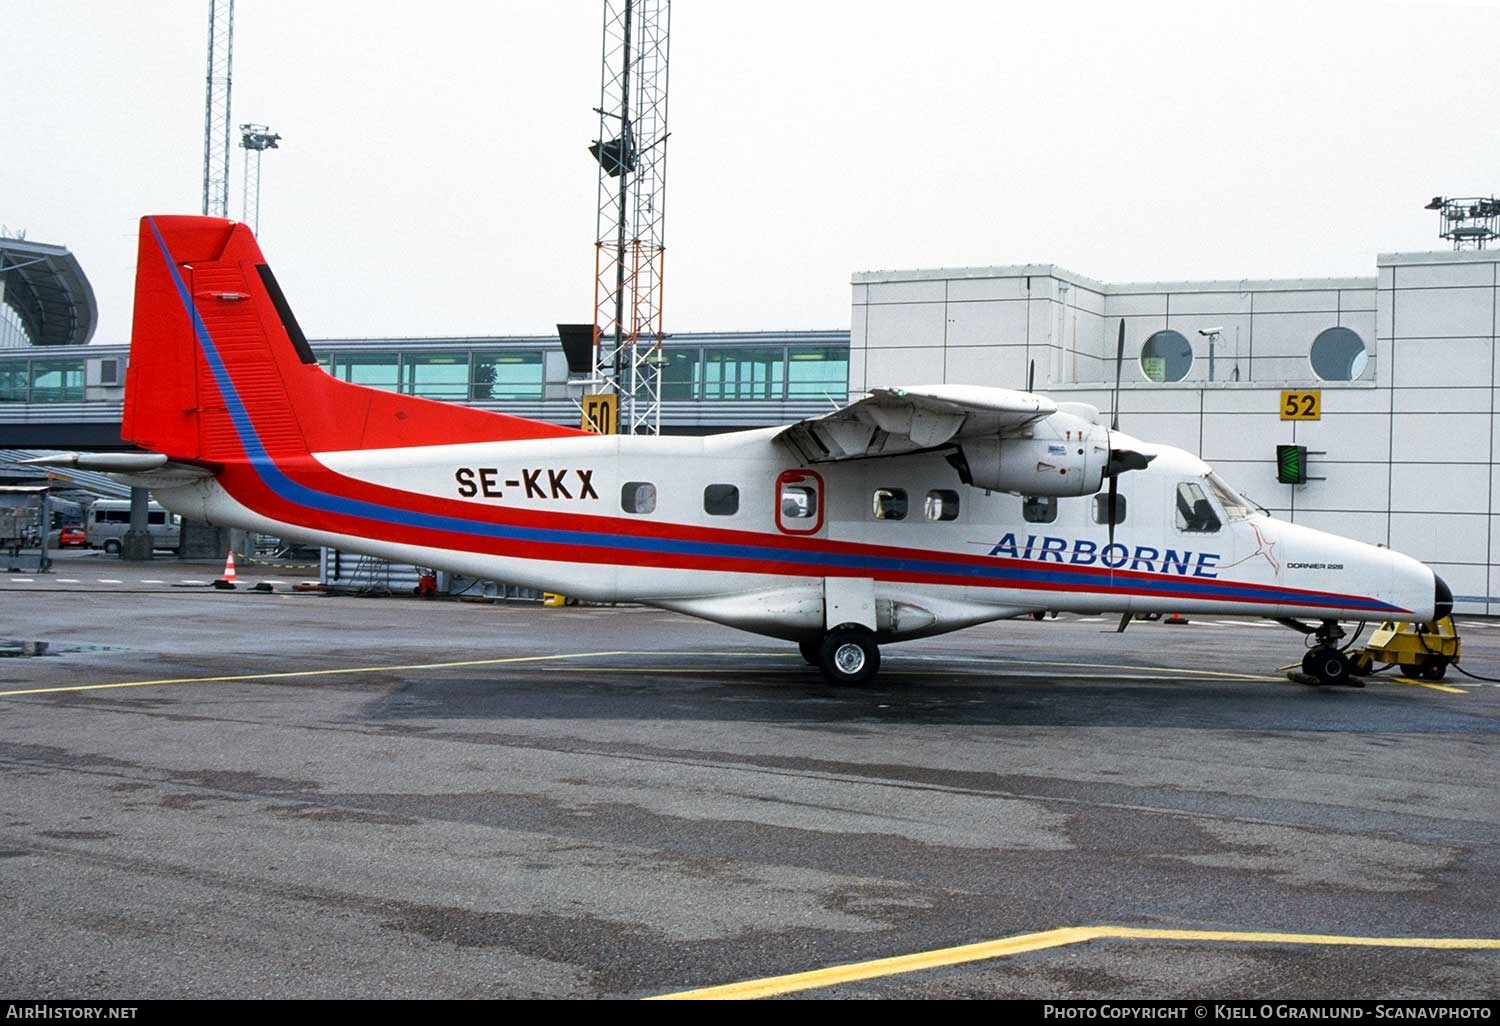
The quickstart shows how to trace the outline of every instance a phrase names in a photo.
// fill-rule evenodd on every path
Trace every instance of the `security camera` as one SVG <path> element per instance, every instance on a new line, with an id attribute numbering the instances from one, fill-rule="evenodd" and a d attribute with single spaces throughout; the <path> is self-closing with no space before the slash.
<path id="1" fill-rule="evenodd" d="M 1223 326 L 1218 326 L 1209 328 L 1199 329 L 1198 333 L 1205 337 L 1222 334 L 1223 330 Z"/>

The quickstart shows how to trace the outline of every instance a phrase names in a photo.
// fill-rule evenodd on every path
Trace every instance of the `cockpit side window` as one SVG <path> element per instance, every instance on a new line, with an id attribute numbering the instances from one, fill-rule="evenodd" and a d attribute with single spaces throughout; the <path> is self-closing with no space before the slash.
<path id="1" fill-rule="evenodd" d="M 1218 531 L 1223 526 L 1220 519 L 1198 482 L 1180 482 L 1176 492 L 1176 510 L 1175 521 L 1178 529 L 1189 533 L 1210 533 Z"/>
<path id="2" fill-rule="evenodd" d="M 1252 503 L 1240 494 L 1214 471 L 1207 475 L 1208 486 L 1219 503 L 1230 521 L 1234 521 L 1248 518 L 1253 508 Z"/>

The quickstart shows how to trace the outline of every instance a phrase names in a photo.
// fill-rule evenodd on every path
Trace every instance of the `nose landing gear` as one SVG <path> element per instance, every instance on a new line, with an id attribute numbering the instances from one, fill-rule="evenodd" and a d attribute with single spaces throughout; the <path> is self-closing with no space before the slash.
<path id="1" fill-rule="evenodd" d="M 1364 687 L 1361 677 L 1368 668 L 1361 666 L 1357 660 L 1338 647 L 1338 642 L 1347 635 L 1337 621 L 1327 620 L 1313 628 L 1295 620 L 1283 619 L 1279 622 L 1314 638 L 1314 645 L 1305 653 L 1301 663 L 1301 673 L 1288 674 L 1296 681 L 1316 685 Z"/>

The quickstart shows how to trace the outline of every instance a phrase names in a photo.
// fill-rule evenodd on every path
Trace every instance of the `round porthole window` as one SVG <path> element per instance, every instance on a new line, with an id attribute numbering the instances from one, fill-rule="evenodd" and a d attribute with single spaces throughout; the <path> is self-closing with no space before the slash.
<path id="1" fill-rule="evenodd" d="M 1185 336 L 1176 331 L 1168 329 L 1156 332 L 1148 338 L 1142 349 L 1140 360 L 1142 369 L 1146 377 L 1153 382 L 1173 382 L 1183 380 L 1194 362 L 1191 346 Z"/>
<path id="2" fill-rule="evenodd" d="M 1366 367 L 1367 353 L 1363 339 L 1351 329 L 1343 327 L 1332 327 L 1320 332 L 1311 346 L 1310 359 L 1314 372 L 1320 379 L 1330 381 L 1351 381 L 1360 377 Z"/>

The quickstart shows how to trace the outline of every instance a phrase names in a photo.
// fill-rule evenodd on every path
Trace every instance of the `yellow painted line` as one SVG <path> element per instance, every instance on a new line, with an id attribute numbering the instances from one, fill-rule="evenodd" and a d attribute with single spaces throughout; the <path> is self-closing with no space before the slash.
<path id="1" fill-rule="evenodd" d="M 1168 940 L 1242 943 L 1362 946 L 1450 950 L 1500 950 L 1500 939 L 1457 938 L 1370 937 L 1298 933 L 1145 929 L 1110 926 L 1088 927 L 1069 927 L 989 941 L 718 986 L 654 996 L 651 1000 L 752 999 L 997 958 L 1102 939 Z"/>
<path id="2" fill-rule="evenodd" d="M 327 669 L 252 674 L 161 679 L 4 691 L 0 691 L 0 697 L 185 684 L 266 680 L 432 669 L 442 669 L 563 660 L 659 653 L 634 653 L 626 651 L 601 651 L 593 652 L 495 658 L 491 659 Z"/>
<path id="3" fill-rule="evenodd" d="M 997 940 L 809 971 L 657 996 L 650 1000 L 711 1000 L 759 998 L 963 963 L 997 958 L 1092 940 L 1100 935 L 1095 927 L 1058 929 Z"/>
<path id="4" fill-rule="evenodd" d="M 1467 694 L 1468 690 L 1421 680 L 1403 677 L 1388 678 L 1395 682 L 1403 684 L 1422 687 L 1442 692 L 1456 694 Z"/>

